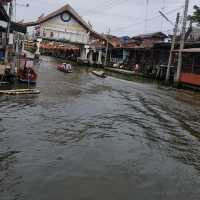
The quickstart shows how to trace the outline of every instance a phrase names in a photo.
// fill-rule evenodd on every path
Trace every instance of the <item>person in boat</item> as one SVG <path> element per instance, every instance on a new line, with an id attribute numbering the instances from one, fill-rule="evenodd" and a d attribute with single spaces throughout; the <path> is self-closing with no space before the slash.
<path id="1" fill-rule="evenodd" d="M 23 71 L 23 76 L 25 77 L 30 76 L 34 73 L 33 69 L 29 66 L 27 66 L 27 62 L 25 60 L 25 63 Z"/>
<path id="2" fill-rule="evenodd" d="M 67 67 L 69 72 L 73 71 L 72 70 L 72 68 L 71 64 L 66 65 L 69 67 Z"/>
<path id="3" fill-rule="evenodd" d="M 68 66 L 65 62 L 64 64 L 64 71 L 67 72 L 68 70 Z"/>
<path id="4" fill-rule="evenodd" d="M 27 62 L 25 60 L 24 68 L 23 69 L 23 73 L 24 75 L 27 74 L 28 71 L 27 66 Z"/>
<path id="5" fill-rule="evenodd" d="M 138 72 L 140 68 L 139 64 L 136 64 L 135 66 L 135 70 L 133 71 Z"/>

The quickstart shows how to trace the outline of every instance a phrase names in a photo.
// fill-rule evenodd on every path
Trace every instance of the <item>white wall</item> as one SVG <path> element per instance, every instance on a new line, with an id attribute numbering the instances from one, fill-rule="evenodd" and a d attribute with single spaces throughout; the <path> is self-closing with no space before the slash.
<path id="1" fill-rule="evenodd" d="M 62 21 L 60 14 L 59 16 L 53 18 L 45 22 L 40 25 L 40 36 L 46 38 L 61 40 L 64 39 L 64 40 L 68 40 L 72 42 L 82 43 L 83 44 L 87 44 L 88 42 L 88 34 L 86 29 L 82 26 L 73 18 L 68 22 L 66 22 Z M 63 15 L 66 19 L 70 16 L 67 13 Z M 53 33 L 53 36 L 50 34 Z M 45 32 L 45 36 L 44 34 Z"/>

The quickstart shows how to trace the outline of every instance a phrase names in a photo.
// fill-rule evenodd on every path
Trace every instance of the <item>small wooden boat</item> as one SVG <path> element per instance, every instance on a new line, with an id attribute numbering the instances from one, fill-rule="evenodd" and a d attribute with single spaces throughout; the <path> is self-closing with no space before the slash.
<path id="1" fill-rule="evenodd" d="M 106 78 L 106 76 L 104 71 L 92 71 L 93 74 L 101 78 Z"/>
<path id="2" fill-rule="evenodd" d="M 64 63 L 62 64 L 57 66 L 57 70 L 61 71 L 65 73 L 72 73 L 72 66 L 69 64 Z"/>
<path id="3" fill-rule="evenodd" d="M 19 69 L 17 73 L 18 79 L 21 83 L 32 84 L 36 84 L 37 79 L 37 75 L 35 71 L 33 71 L 35 70 L 29 67 L 27 68 L 28 67 L 24 67 L 24 69 Z"/>

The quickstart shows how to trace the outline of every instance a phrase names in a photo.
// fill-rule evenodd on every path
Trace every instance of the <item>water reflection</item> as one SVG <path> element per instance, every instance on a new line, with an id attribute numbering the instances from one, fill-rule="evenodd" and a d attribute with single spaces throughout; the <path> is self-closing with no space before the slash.
<path id="1" fill-rule="evenodd" d="M 56 70 L 56 61 L 45 57 L 39 68 L 39 80 L 37 86 L 41 91 L 41 95 L 31 96 L 0 96 L 0 153 L 7 152 L 9 156 L 6 160 L 0 161 L 1 166 L 8 165 L 3 170 L 4 175 L 12 169 L 11 179 L 1 178 L 1 185 L 4 189 L 4 198 L 20 194 L 20 200 L 27 199 L 33 200 L 39 198 L 43 200 L 59 198 L 65 200 L 66 196 L 72 199 L 108 199 L 112 190 L 118 193 L 116 199 L 128 199 L 135 195 L 140 199 L 163 199 L 163 194 L 168 199 L 198 199 L 200 192 L 199 188 L 200 180 L 199 176 L 200 168 L 200 130 L 200 95 L 196 93 L 161 87 L 151 83 L 139 80 L 129 81 L 122 80 L 112 77 L 101 79 L 92 75 L 89 68 L 75 67 L 73 74 L 64 74 Z M 19 185 L 15 185 L 13 193 L 6 192 L 12 188 L 12 184 L 16 177 Z M 77 192 L 77 188 L 84 184 L 84 189 Z M 15 150 L 17 153 L 11 154 Z"/>
<path id="2" fill-rule="evenodd" d="M 6 152 L 0 152 L 0 189 L 1 199 L 13 199 L 19 200 L 20 198 L 20 194 L 15 190 L 15 186 L 19 184 L 21 179 L 21 177 L 17 176 L 14 169 L 14 165 L 15 165 L 17 161 L 15 155 L 20 152 L 16 151 L 8 151 Z"/>

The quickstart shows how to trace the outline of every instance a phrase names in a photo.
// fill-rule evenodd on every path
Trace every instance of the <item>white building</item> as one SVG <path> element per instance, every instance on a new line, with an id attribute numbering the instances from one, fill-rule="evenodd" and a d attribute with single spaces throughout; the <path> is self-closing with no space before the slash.
<path id="1" fill-rule="evenodd" d="M 71 43 L 77 45 L 80 49 L 81 54 L 80 56 L 82 60 L 90 60 L 92 63 L 92 50 L 90 45 L 91 41 L 98 40 L 105 40 L 98 34 L 94 31 L 92 29 L 91 25 L 84 21 L 82 17 L 68 4 L 61 8 L 51 13 L 46 16 L 40 16 L 36 22 L 24 23 L 28 27 L 34 27 L 34 39 L 39 38 L 43 39 L 41 40 L 54 41 L 66 43 Z M 102 56 L 101 52 L 99 56 Z"/>
<path id="2" fill-rule="evenodd" d="M 73 43 L 82 44 L 88 44 L 89 42 L 89 38 L 90 34 L 92 31 L 92 27 L 84 21 L 74 9 L 68 4 L 46 16 L 40 16 L 36 22 L 26 23 L 27 26 L 35 26 L 35 34 L 33 34 L 37 37 L 41 37 L 43 39 L 62 41 L 65 41 Z"/>

